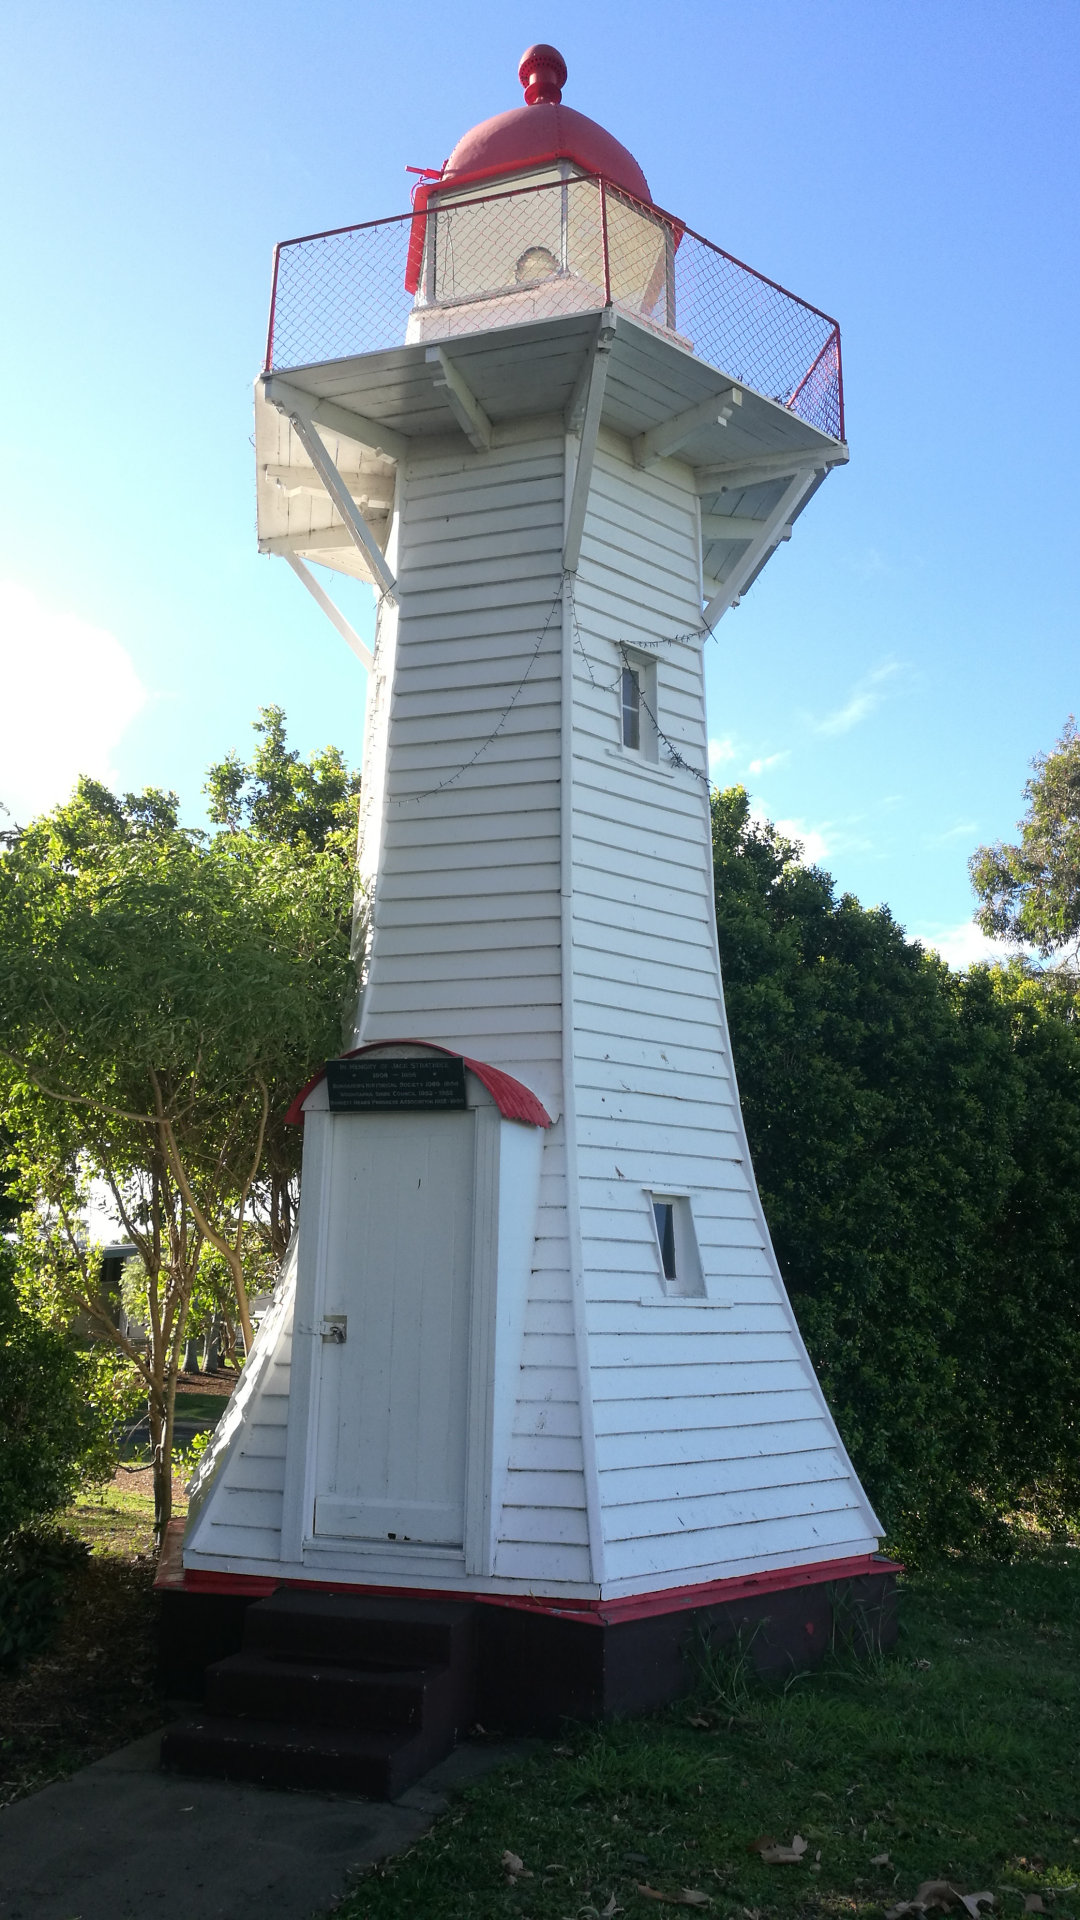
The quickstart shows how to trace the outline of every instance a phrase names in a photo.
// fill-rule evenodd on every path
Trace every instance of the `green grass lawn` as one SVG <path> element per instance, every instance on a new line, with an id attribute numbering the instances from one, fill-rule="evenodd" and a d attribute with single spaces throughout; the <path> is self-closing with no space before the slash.
<path id="1" fill-rule="evenodd" d="M 201 1393 L 197 1391 L 178 1390 L 176 1397 L 176 1415 L 178 1419 L 201 1421 L 214 1426 L 227 1409 L 229 1402 L 228 1396 L 218 1393 Z"/>
<path id="2" fill-rule="evenodd" d="M 651 1718 L 594 1731 L 570 1729 L 562 1740 L 477 1785 L 411 1852 L 370 1872 L 337 1910 L 338 1920 L 583 1920 L 660 1912 L 655 1894 L 737 1920 L 766 1920 L 766 1916 L 878 1916 L 932 1878 L 951 1881 L 962 1893 L 992 1891 L 997 1915 L 1020 1916 L 1031 1894 L 1061 1920 L 1080 1914 L 1080 1550 L 1044 1548 L 1005 1566 L 947 1565 L 904 1582 L 901 1637 L 895 1652 L 874 1663 L 837 1655 L 815 1676 L 768 1688 L 747 1677 L 744 1662 L 729 1657 L 705 1678 L 694 1700 Z M 788 1844 L 798 1834 L 807 1844 L 798 1864 L 765 1864 L 753 1847 L 764 1838 Z"/>

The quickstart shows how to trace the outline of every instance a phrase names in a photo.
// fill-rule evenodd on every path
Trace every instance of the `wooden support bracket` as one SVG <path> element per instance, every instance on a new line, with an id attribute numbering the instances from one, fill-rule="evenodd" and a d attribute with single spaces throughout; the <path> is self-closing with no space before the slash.
<path id="1" fill-rule="evenodd" d="M 603 400 L 612 344 L 615 338 L 614 316 L 605 308 L 592 349 L 573 485 L 567 509 L 564 536 L 563 568 L 566 573 L 576 573 L 579 561 L 582 536 L 603 405 Z"/>
<path id="2" fill-rule="evenodd" d="M 346 487 L 318 431 L 312 416 L 301 403 L 304 397 L 288 388 L 288 399 L 281 397 L 280 391 L 270 397 L 288 419 L 358 549 L 366 561 L 375 583 L 384 593 L 393 594 L 396 582 L 388 567 L 374 533 Z M 268 390 L 276 383 L 269 381 Z"/>
<path id="3" fill-rule="evenodd" d="M 738 386 L 731 385 L 640 435 L 632 443 L 633 460 L 640 468 L 648 468 L 664 457 L 674 453 L 701 428 L 712 425 L 726 426 L 735 406 L 742 405 L 742 391 Z"/>
<path id="4" fill-rule="evenodd" d="M 718 464 L 698 469 L 694 476 L 694 484 L 699 497 L 727 491 L 741 490 L 779 478 L 788 478 L 807 466 L 812 466 L 819 470 L 847 463 L 848 449 L 844 447 L 818 455 L 806 449 L 786 454 L 770 454 L 729 464 Z"/>
<path id="5" fill-rule="evenodd" d="M 268 401 L 290 418 L 299 411 L 310 421 L 372 450 L 388 459 L 399 461 L 410 451 L 410 438 L 398 431 L 331 401 L 308 394 L 275 376 L 264 378 L 263 391 Z"/>
<path id="6" fill-rule="evenodd" d="M 489 451 L 492 444 L 492 424 L 485 411 L 471 390 L 458 365 L 448 357 L 443 347 L 434 346 L 427 349 L 426 362 L 434 369 L 434 386 L 444 392 L 448 403 L 459 425 L 477 452 Z"/>
<path id="7" fill-rule="evenodd" d="M 762 529 L 762 519 L 743 515 L 730 515 L 701 513 L 702 538 L 704 543 L 719 540 L 744 540 L 756 538 Z"/>
<path id="8" fill-rule="evenodd" d="M 790 522 L 803 498 L 816 484 L 816 468 L 803 466 L 790 480 L 772 512 L 758 524 L 759 532 L 750 541 L 724 582 L 710 598 L 704 609 L 703 623 L 706 628 L 712 629 L 725 612 L 737 603 L 772 550 L 790 531 Z"/>
<path id="9" fill-rule="evenodd" d="M 302 560 L 296 554 L 286 553 L 284 557 L 303 584 L 360 661 L 369 672 L 374 668 L 374 657 L 367 645 L 361 640 Z"/>
<path id="10" fill-rule="evenodd" d="M 395 491 L 385 475 L 344 468 L 339 464 L 338 471 L 341 479 L 361 508 L 379 514 L 392 511 Z M 269 463 L 263 469 L 264 478 L 287 497 L 302 493 L 325 494 L 325 488 L 321 475 L 312 468 Z"/>

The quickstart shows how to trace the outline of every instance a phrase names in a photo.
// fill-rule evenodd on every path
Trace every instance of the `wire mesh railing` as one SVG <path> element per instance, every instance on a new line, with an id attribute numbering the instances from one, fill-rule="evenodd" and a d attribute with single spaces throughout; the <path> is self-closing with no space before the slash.
<path id="1" fill-rule="evenodd" d="M 279 372 L 419 341 L 431 341 L 611 306 L 662 333 L 741 384 L 765 394 L 835 439 L 844 435 L 840 334 L 835 321 L 656 208 L 640 203 L 596 177 L 580 176 L 497 193 L 436 185 L 422 188 L 414 212 L 280 243 L 276 251 L 265 369 Z"/>

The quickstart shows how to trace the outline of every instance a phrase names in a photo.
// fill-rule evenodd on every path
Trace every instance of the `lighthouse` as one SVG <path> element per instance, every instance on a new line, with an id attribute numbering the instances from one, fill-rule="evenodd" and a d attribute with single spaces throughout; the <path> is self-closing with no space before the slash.
<path id="1" fill-rule="evenodd" d="M 755 1185 L 726 1025 L 713 900 L 703 653 L 833 468 L 847 461 L 837 324 L 658 206 L 639 163 L 608 131 L 561 101 L 567 68 L 555 48 L 535 46 L 520 63 L 525 103 L 477 126 L 418 184 L 410 213 L 280 245 L 255 431 L 259 549 L 286 558 L 368 667 L 359 865 L 366 899 L 354 1043 L 298 1093 L 291 1117 L 305 1129 L 300 1223 L 285 1275 L 197 1484 L 173 1593 L 251 1597 L 279 1627 L 317 1600 L 327 1619 L 424 1619 L 424 1608 L 466 1608 L 492 1724 L 543 1724 L 546 1715 L 648 1704 L 675 1691 L 689 1623 L 754 1620 L 778 1659 L 806 1658 L 840 1588 L 865 1608 L 883 1606 L 891 1571 L 878 1556 L 879 1527 L 834 1423 L 791 1311 Z M 372 584 L 378 610 L 370 653 L 309 570 L 309 561 Z"/>

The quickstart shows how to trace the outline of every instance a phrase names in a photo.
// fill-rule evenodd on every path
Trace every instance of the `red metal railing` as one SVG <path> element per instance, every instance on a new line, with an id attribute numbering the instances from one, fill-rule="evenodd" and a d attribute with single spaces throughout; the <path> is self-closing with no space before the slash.
<path id="1" fill-rule="evenodd" d="M 834 320 L 655 207 L 638 202 L 599 178 L 587 176 L 492 194 L 448 196 L 447 188 L 412 212 L 283 242 L 276 248 L 265 369 L 281 371 L 392 347 L 409 339 L 429 340 L 611 306 L 670 336 L 723 373 L 771 398 L 836 439 L 845 437 L 839 325 Z"/>

